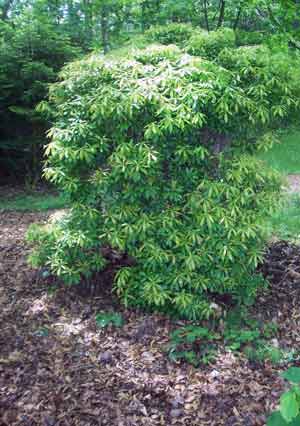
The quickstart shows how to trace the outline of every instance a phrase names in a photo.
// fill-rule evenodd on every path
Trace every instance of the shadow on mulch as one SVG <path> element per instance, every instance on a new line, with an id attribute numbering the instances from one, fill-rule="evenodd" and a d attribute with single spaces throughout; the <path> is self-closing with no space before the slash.
<path id="1" fill-rule="evenodd" d="M 229 351 L 221 350 L 215 363 L 209 366 L 196 368 L 185 364 L 176 364 L 170 361 L 166 354 L 169 332 L 173 327 L 185 323 L 172 321 L 162 315 L 147 315 L 142 312 L 124 309 L 111 294 L 111 283 L 118 263 L 108 267 L 104 275 L 97 278 L 97 288 L 91 289 L 92 296 L 81 295 L 79 288 L 67 288 L 60 285 L 51 276 L 44 280 L 41 274 L 30 269 L 26 262 L 28 250 L 23 237 L 25 231 L 30 222 L 46 220 L 46 214 L 0 214 L 0 412 L 1 426 L 157 426 L 185 425 L 192 426 L 265 426 L 266 413 L 273 410 L 285 385 L 278 374 L 279 368 L 267 363 L 254 367 L 245 358 L 236 356 Z M 299 266 L 300 248 L 284 242 L 277 242 L 269 250 L 261 271 L 273 281 L 269 291 L 260 295 L 253 310 L 258 317 L 275 321 L 278 325 L 280 346 L 293 347 L 299 345 L 300 316 L 299 312 L 300 294 Z M 125 321 L 124 326 L 119 328 L 111 326 L 101 329 L 96 326 L 95 316 L 99 311 L 116 311 L 121 313 Z"/>

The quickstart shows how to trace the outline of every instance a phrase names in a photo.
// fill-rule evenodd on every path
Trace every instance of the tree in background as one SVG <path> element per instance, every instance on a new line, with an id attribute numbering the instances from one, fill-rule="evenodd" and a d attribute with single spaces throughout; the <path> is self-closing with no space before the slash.
<path id="1" fill-rule="evenodd" d="M 47 96 L 48 84 L 56 80 L 57 73 L 64 64 L 74 58 L 78 52 L 70 43 L 70 39 L 66 34 L 58 32 L 55 25 L 46 14 L 36 15 L 26 8 L 21 14 L 16 16 L 12 25 L 2 21 L 0 28 L 0 109 L 1 116 L 0 129 L 1 144 L 0 149 L 1 170 L 11 175 L 23 171 L 33 179 L 39 167 L 41 152 L 41 141 L 47 124 L 35 111 L 36 105 Z"/>

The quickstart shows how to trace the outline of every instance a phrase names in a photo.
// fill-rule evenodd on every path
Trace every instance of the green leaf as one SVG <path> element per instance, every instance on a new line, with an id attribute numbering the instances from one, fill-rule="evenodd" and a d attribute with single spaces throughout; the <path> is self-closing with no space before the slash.
<path id="1" fill-rule="evenodd" d="M 289 423 L 288 422 L 288 426 L 299 426 L 300 424 L 300 415 L 299 415 Z"/>
<path id="2" fill-rule="evenodd" d="M 295 392 L 291 390 L 291 391 L 285 393 L 281 396 L 280 403 L 280 412 L 282 416 L 288 423 L 292 421 L 292 420 L 296 418 L 299 412 L 299 405 Z"/>
<path id="3" fill-rule="evenodd" d="M 288 426 L 288 424 L 283 418 L 280 412 L 279 411 L 275 411 L 277 412 L 272 413 L 270 417 L 268 418 L 267 422 L 267 426 Z"/>
<path id="4" fill-rule="evenodd" d="M 296 367 L 290 367 L 289 369 L 281 374 L 282 377 L 292 383 L 300 383 L 300 368 Z"/>
<path id="5" fill-rule="evenodd" d="M 122 317 L 121 314 L 117 313 L 101 313 L 96 316 L 96 322 L 99 328 L 100 327 L 102 328 L 106 327 L 111 324 L 116 327 L 120 327 L 122 326 L 124 322 Z"/>
<path id="6" fill-rule="evenodd" d="M 300 417 L 299 415 L 294 419 L 290 422 L 286 422 L 278 410 L 270 415 L 267 421 L 267 426 L 299 426 L 300 424 Z"/>

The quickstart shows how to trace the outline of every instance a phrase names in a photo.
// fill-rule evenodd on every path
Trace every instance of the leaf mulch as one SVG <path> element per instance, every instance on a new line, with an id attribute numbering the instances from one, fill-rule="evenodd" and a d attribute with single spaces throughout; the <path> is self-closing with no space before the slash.
<path id="1" fill-rule="evenodd" d="M 221 350 L 214 365 L 196 368 L 185 364 L 175 364 L 168 359 L 166 352 L 169 330 L 180 324 L 160 315 L 149 315 L 124 309 L 105 291 L 100 295 L 92 297 L 80 296 L 76 290 L 57 286 L 54 280 L 43 279 L 43 271 L 36 272 L 25 263 L 29 250 L 24 241 L 24 233 L 30 223 L 45 220 L 47 215 L 39 213 L 4 213 L 0 213 L 0 426 L 92 426 L 96 425 L 119 426 L 193 425 L 202 426 L 261 426 L 265 424 L 266 414 L 274 408 L 285 385 L 279 374 L 280 369 L 269 364 L 255 364 L 226 350 Z M 298 247 L 276 242 L 267 254 L 263 272 L 274 279 L 270 291 L 260 296 L 254 309 L 256 316 L 279 324 L 279 342 L 282 347 L 296 348 L 300 341 L 300 251 Z M 96 328 L 95 315 L 102 310 L 122 312 L 126 324 L 120 328 Z"/>

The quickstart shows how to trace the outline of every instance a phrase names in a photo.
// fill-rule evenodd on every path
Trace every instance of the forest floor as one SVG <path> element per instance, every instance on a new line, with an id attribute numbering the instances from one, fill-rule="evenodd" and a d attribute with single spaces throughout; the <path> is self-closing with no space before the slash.
<path id="1" fill-rule="evenodd" d="M 48 213 L 1 212 L 0 217 L 0 419 L 0 426 L 87 426 L 91 425 L 124 426 L 188 425 L 193 426 L 265 426 L 266 414 L 274 409 L 285 386 L 279 375 L 284 366 L 275 366 L 268 362 L 251 362 L 243 356 L 221 347 L 213 364 L 196 368 L 188 364 L 172 362 L 168 357 L 167 349 L 170 330 L 181 324 L 160 315 L 148 315 L 135 311 L 125 310 L 111 297 L 109 289 L 104 287 L 100 297 L 81 297 L 76 290 L 54 285 L 43 278 L 40 273 L 30 268 L 26 261 L 29 249 L 24 240 L 24 233 L 30 223 L 46 221 Z M 284 348 L 299 348 L 300 338 L 300 284 L 298 276 L 288 273 L 300 266 L 300 249 L 294 246 L 276 244 L 266 258 L 265 271 L 273 276 L 268 292 L 260 295 L 253 309 L 255 317 L 265 321 L 275 321 L 278 326 L 277 343 Z M 94 317 L 101 310 L 120 312 L 125 320 L 123 327 L 98 328 Z"/>

